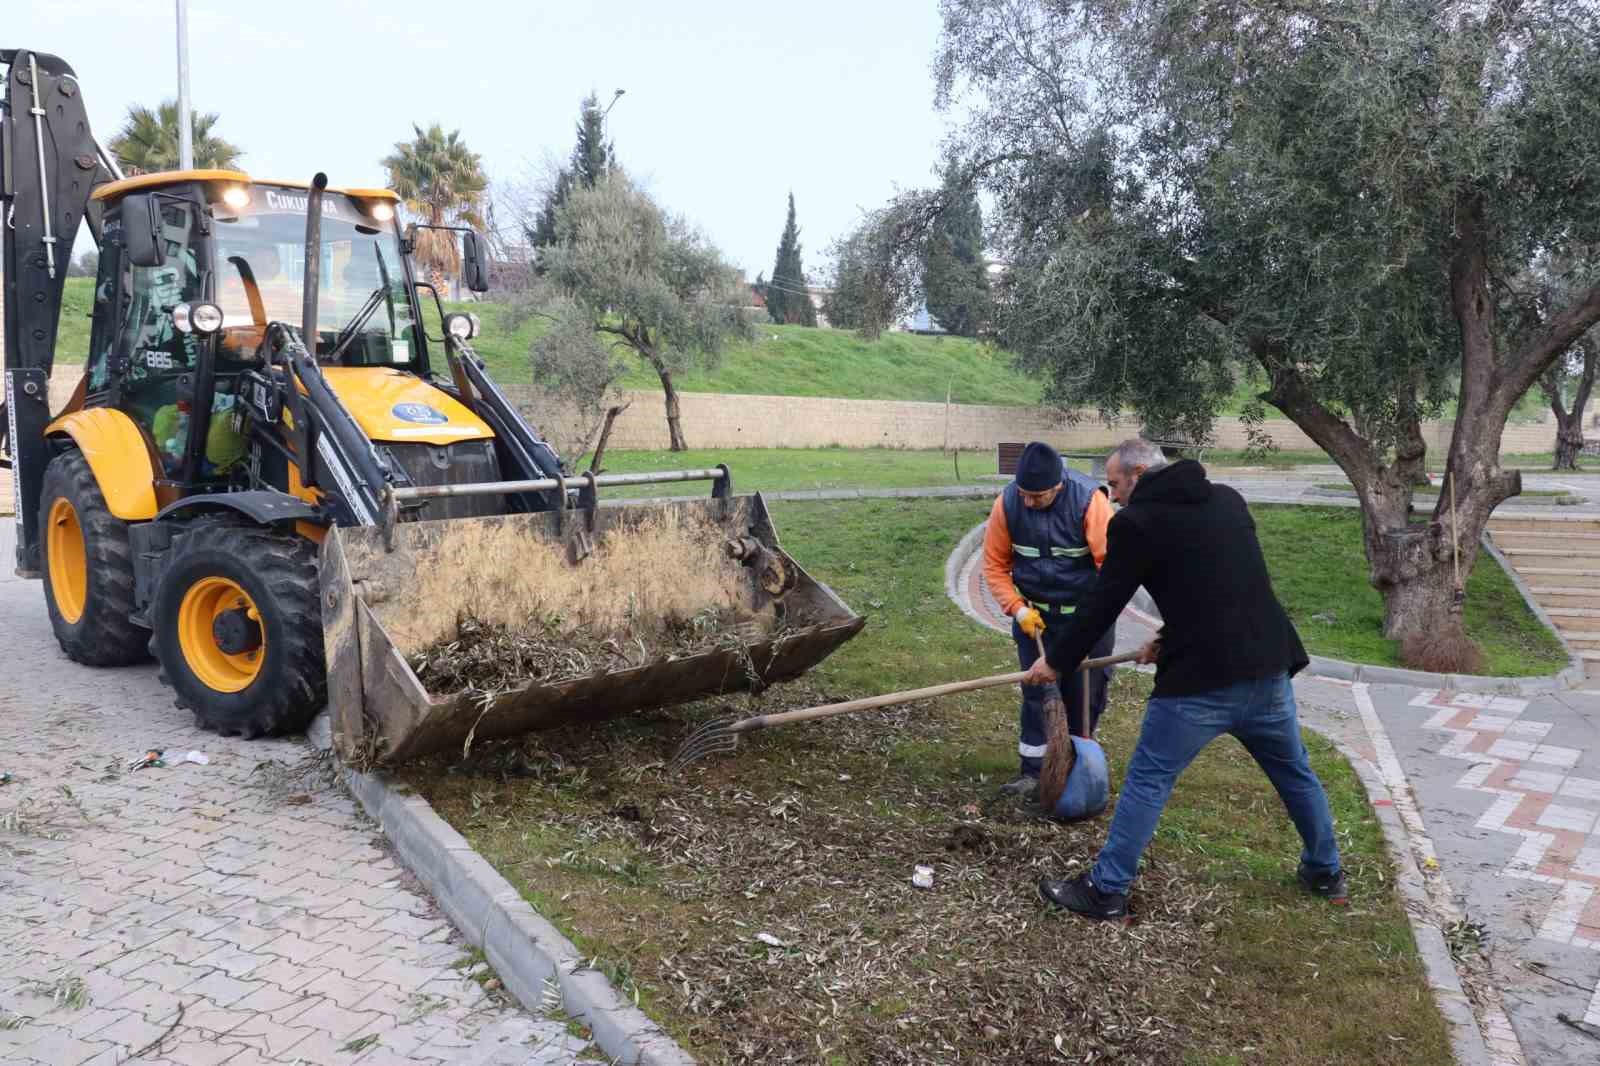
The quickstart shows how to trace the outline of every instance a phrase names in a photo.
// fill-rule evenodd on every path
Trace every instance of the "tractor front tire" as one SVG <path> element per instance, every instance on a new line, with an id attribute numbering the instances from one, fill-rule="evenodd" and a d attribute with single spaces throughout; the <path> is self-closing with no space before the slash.
<path id="1" fill-rule="evenodd" d="M 52 628 L 63 651 L 72 661 L 93 666 L 124 666 L 146 661 L 148 632 L 129 620 L 134 610 L 134 575 L 127 523 L 112 515 L 86 458 L 74 448 L 55 457 L 47 467 L 43 478 L 39 518 L 45 597 Z"/>
<path id="2" fill-rule="evenodd" d="M 198 726 L 226 736 L 259 737 L 301 732 L 326 700 L 327 690 L 315 544 L 301 537 L 205 518 L 174 540 L 171 556 L 158 583 L 151 615 L 155 633 L 152 643 L 180 708 L 192 709 Z"/>

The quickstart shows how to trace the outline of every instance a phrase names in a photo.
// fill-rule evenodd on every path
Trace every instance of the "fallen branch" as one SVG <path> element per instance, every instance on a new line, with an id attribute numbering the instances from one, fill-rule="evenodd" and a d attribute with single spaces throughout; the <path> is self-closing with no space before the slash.
<path id="1" fill-rule="evenodd" d="M 1574 1019 L 1564 1013 L 1557 1013 L 1557 1020 L 1578 1032 L 1595 1040 L 1600 1040 L 1600 1028 L 1585 1022 Z"/>
<path id="2" fill-rule="evenodd" d="M 180 1002 L 174 1021 L 169 1026 L 162 1034 L 132 1054 L 129 1059 L 136 1059 L 141 1058 L 152 1051 L 159 1051 L 164 1043 L 181 1024 L 186 1007 L 184 1003 Z"/>

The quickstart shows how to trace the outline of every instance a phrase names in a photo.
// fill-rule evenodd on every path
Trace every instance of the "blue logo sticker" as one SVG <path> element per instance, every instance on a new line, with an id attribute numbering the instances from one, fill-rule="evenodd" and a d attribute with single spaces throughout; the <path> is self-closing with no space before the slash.
<path id="1" fill-rule="evenodd" d="M 429 405 L 421 403 L 402 403 L 392 406 L 392 413 L 394 417 L 407 422 L 434 425 L 446 424 L 450 421 L 445 415 Z"/>

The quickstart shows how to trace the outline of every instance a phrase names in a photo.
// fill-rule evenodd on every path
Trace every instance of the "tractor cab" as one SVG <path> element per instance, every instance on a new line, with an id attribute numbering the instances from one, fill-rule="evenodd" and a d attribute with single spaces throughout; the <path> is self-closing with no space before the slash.
<path id="1" fill-rule="evenodd" d="M 115 407 L 132 417 L 152 445 L 160 479 L 173 495 L 228 479 L 246 453 L 234 414 L 242 372 L 267 364 L 268 323 L 301 324 L 304 309 L 306 188 L 290 184 L 258 182 L 238 171 L 204 170 L 139 176 L 100 186 L 92 197 L 102 210 L 103 246 L 95 288 L 91 348 L 86 366 L 84 407 Z M 417 379 L 427 376 L 429 352 L 396 218 L 396 196 L 388 190 L 326 190 L 323 197 L 315 355 L 327 367 L 387 368 Z"/>

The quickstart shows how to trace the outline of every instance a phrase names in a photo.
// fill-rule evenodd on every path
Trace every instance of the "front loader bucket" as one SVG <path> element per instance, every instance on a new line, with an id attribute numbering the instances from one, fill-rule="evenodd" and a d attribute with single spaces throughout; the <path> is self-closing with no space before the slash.
<path id="1" fill-rule="evenodd" d="M 332 733 L 342 758 L 358 768 L 398 761 L 475 742 L 576 722 L 598 722 L 635 712 L 780 682 L 805 672 L 858 632 L 865 621 L 782 552 L 761 495 L 399 524 L 389 546 L 378 527 L 331 528 L 322 548 L 321 577 Z M 707 608 L 738 615 L 740 637 L 714 649 L 556 681 L 516 683 L 490 692 L 428 692 L 410 664 L 419 654 L 453 638 L 463 617 L 511 627 L 535 619 L 636 617 L 654 612 L 688 618 Z M 788 589 L 770 589 L 757 568 L 744 566 L 724 548 L 740 539 L 758 542 L 788 570 Z"/>

